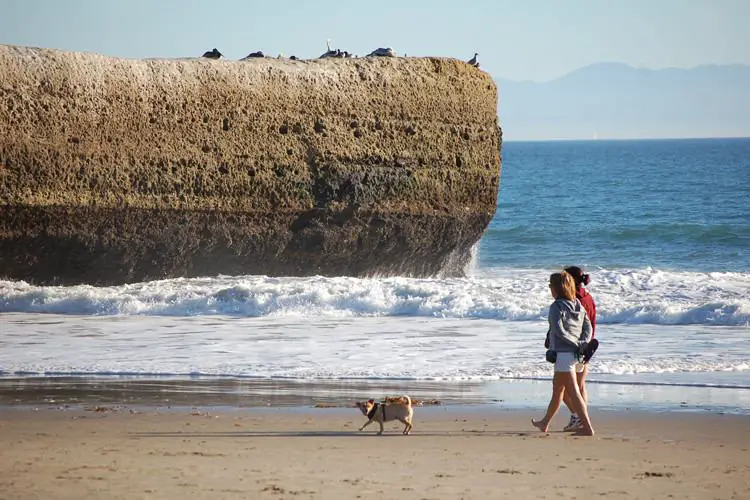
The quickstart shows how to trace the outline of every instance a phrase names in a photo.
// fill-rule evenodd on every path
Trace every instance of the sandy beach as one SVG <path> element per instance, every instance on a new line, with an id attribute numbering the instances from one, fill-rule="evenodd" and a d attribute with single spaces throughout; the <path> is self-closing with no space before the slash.
<path id="1" fill-rule="evenodd" d="M 0 418 L 0 499 L 68 498 L 293 498 L 334 499 L 367 498 L 472 499 L 495 498 L 591 498 L 603 496 L 623 498 L 748 498 L 750 494 L 750 420 L 745 416 L 687 413 L 593 412 L 598 434 L 595 438 L 577 438 L 558 431 L 543 435 L 529 425 L 530 412 L 499 410 L 489 405 L 416 408 L 414 435 L 402 437 L 398 423 L 387 423 L 385 436 L 356 432 L 364 419 L 354 408 L 244 409 L 99 407 L 67 409 L 3 409 Z M 565 415 L 558 416 L 554 429 L 564 426 Z"/>

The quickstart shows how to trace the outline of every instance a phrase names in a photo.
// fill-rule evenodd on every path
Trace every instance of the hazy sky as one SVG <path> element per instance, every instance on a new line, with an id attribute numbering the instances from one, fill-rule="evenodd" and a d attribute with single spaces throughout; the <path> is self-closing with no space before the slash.
<path id="1" fill-rule="evenodd" d="M 703 64 L 750 63 L 750 0 L 368 0 L 212 0 L 0 0 L 0 43 L 48 47 L 68 50 L 97 52 L 120 57 L 177 57 L 198 55 L 215 46 L 230 58 L 240 58 L 257 49 L 274 56 L 280 53 L 314 58 L 325 50 L 325 39 L 332 38 L 333 45 L 362 55 L 379 46 L 392 46 L 399 54 L 448 56 L 468 59 L 477 50 L 484 69 L 496 77 L 545 81 L 594 62 L 615 61 L 648 68 L 689 67 Z"/>

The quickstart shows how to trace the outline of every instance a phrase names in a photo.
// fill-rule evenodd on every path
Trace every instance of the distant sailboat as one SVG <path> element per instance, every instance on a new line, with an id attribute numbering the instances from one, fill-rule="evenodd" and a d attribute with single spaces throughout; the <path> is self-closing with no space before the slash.
<path id="1" fill-rule="evenodd" d="M 599 138 L 599 136 L 597 132 L 594 132 L 593 137 L 592 135 L 592 140 L 598 140 Z"/>

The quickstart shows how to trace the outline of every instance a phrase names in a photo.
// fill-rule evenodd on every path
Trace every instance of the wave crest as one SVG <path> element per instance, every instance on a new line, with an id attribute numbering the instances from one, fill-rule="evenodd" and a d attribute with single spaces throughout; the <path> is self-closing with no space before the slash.
<path id="1" fill-rule="evenodd" d="M 545 319 L 550 300 L 547 285 L 548 272 L 541 270 L 495 269 L 460 279 L 371 278 L 367 279 L 341 277 L 279 278 L 248 276 L 165 280 L 111 287 L 76 286 L 66 287 L 38 287 L 22 282 L 0 281 L 0 312 L 43 313 L 86 315 L 144 315 L 169 316 L 226 315 L 249 317 L 278 316 L 303 317 L 324 317 L 393 316 L 467 318 L 524 321 Z M 689 324 L 739 326 L 750 325 L 750 273 L 706 273 L 648 270 L 601 270 L 592 272 L 591 292 L 597 301 L 598 323 L 682 325 Z"/>

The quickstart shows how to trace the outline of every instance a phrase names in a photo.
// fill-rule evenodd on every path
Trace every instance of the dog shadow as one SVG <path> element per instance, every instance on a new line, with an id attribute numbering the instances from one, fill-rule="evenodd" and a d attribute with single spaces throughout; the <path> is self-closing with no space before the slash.
<path id="1" fill-rule="evenodd" d="M 413 431 L 408 437 L 397 431 L 387 432 L 380 435 L 374 432 L 358 431 L 238 431 L 236 432 L 148 432 L 132 433 L 130 437 L 137 438 L 258 438 L 404 438 L 463 437 L 475 435 L 486 437 L 523 437 L 544 436 L 544 433 L 531 431 L 431 431 L 423 432 Z"/>

